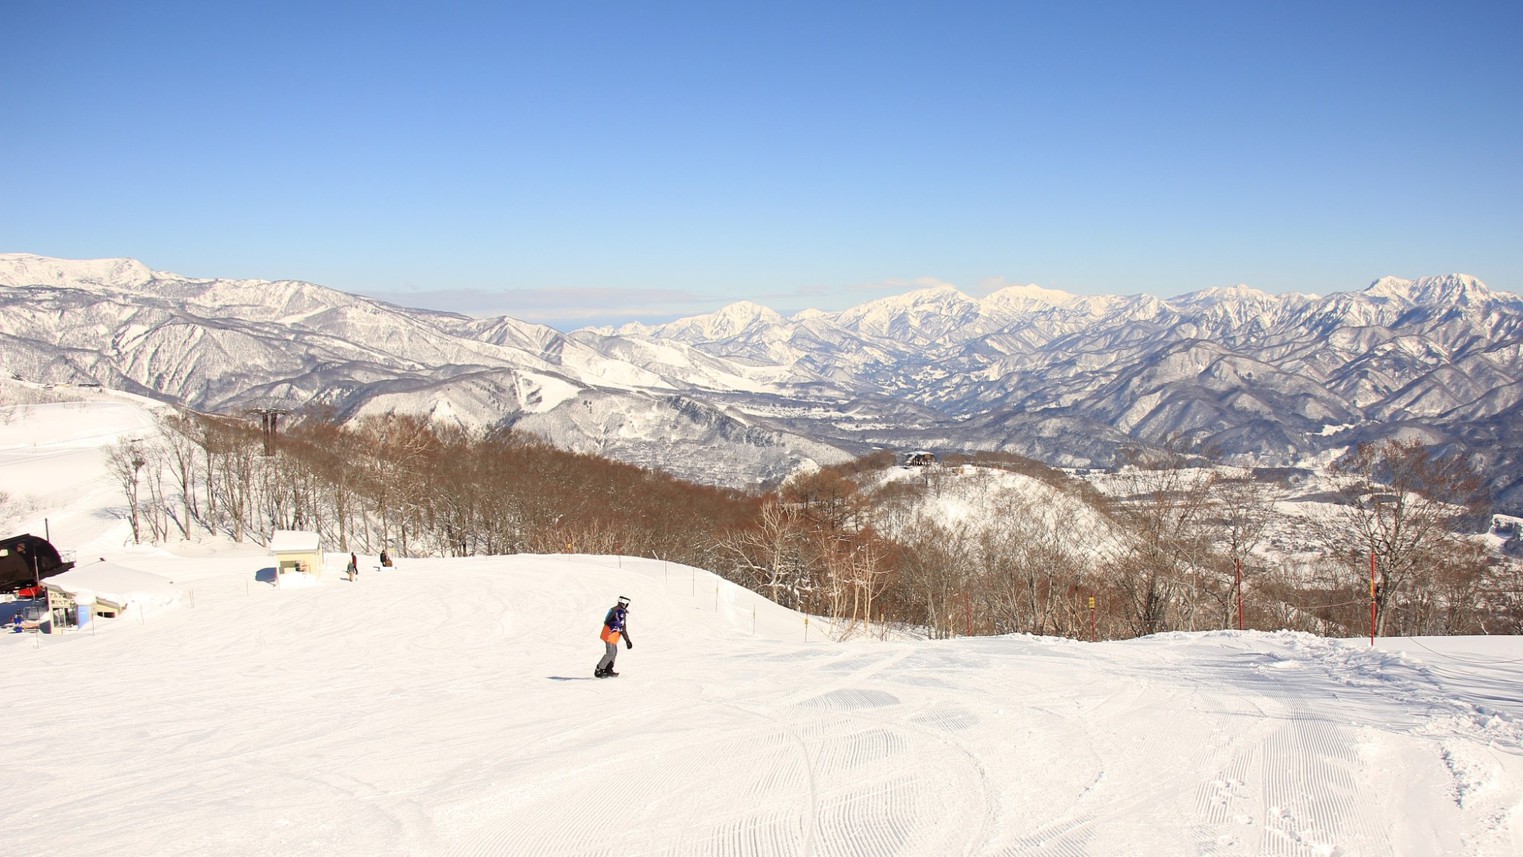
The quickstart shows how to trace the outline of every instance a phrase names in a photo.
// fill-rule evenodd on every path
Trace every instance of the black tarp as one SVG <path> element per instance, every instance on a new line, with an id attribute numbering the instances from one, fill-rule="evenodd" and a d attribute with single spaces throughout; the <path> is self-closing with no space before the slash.
<path id="1" fill-rule="evenodd" d="M 0 540 L 0 592 L 11 592 L 34 585 L 40 580 L 73 568 L 74 562 L 64 562 L 55 547 L 47 540 L 29 533 Z"/>

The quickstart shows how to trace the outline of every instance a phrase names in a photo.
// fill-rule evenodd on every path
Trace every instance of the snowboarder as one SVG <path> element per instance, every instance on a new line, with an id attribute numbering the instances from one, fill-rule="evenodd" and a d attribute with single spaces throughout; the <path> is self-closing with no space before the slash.
<path id="1" fill-rule="evenodd" d="M 379 556 L 379 562 L 382 567 L 392 567 L 393 564 L 387 549 L 383 548 Z"/>
<path id="2" fill-rule="evenodd" d="M 629 604 L 629 597 L 620 596 L 615 605 L 607 612 L 600 637 L 605 644 L 605 654 L 598 663 L 594 674 L 596 678 L 615 677 L 619 675 L 613 668 L 618 649 L 618 644 L 622 638 L 627 647 L 632 649 L 632 641 L 629 636 L 627 615 Z"/>
<path id="3" fill-rule="evenodd" d="M 351 582 L 355 581 L 358 574 L 357 556 L 352 552 L 350 558 L 346 571 L 348 578 Z"/>

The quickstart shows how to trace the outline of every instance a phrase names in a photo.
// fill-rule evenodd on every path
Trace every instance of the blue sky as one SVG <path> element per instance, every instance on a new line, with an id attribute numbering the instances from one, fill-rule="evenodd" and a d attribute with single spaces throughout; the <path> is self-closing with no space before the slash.
<path id="1" fill-rule="evenodd" d="M 0 250 L 74 258 L 125 256 L 187 276 L 296 278 L 400 303 L 481 315 L 504 314 L 559 326 L 676 318 L 747 298 L 788 313 L 811 306 L 833 310 L 936 280 L 978 295 L 1002 284 L 1029 283 L 1081 293 L 1177 293 L 1242 282 L 1270 291 L 1342 292 L 1384 275 L 1475 274 L 1497 289 L 1523 292 L 1523 3 L 855 3 L 623 2 L 541 3 L 95 3 L 7 0 L 0 17 Z"/>

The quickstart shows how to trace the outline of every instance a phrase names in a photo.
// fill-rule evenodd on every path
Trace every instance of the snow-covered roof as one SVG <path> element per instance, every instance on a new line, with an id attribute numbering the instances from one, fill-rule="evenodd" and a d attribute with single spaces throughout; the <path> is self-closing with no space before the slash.
<path id="1" fill-rule="evenodd" d="M 270 550 L 274 553 L 285 553 L 314 552 L 320 549 L 320 539 L 317 533 L 303 531 L 275 530 L 269 544 Z"/>
<path id="2" fill-rule="evenodd" d="M 155 606 L 173 603 L 180 597 L 180 590 L 169 580 L 158 575 L 105 562 L 75 568 L 45 579 L 43 583 L 46 587 L 68 593 L 80 601 L 89 600 L 104 601 L 123 606 L 134 603 L 145 606 Z"/>

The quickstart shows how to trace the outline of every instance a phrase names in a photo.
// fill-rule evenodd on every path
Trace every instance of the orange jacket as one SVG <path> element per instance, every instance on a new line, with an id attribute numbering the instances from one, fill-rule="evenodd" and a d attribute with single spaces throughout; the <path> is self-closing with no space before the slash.
<path id="1" fill-rule="evenodd" d="M 617 644 L 624 637 L 628 636 L 626 627 L 627 613 L 616 606 L 608 611 L 600 636 L 605 643 Z"/>

